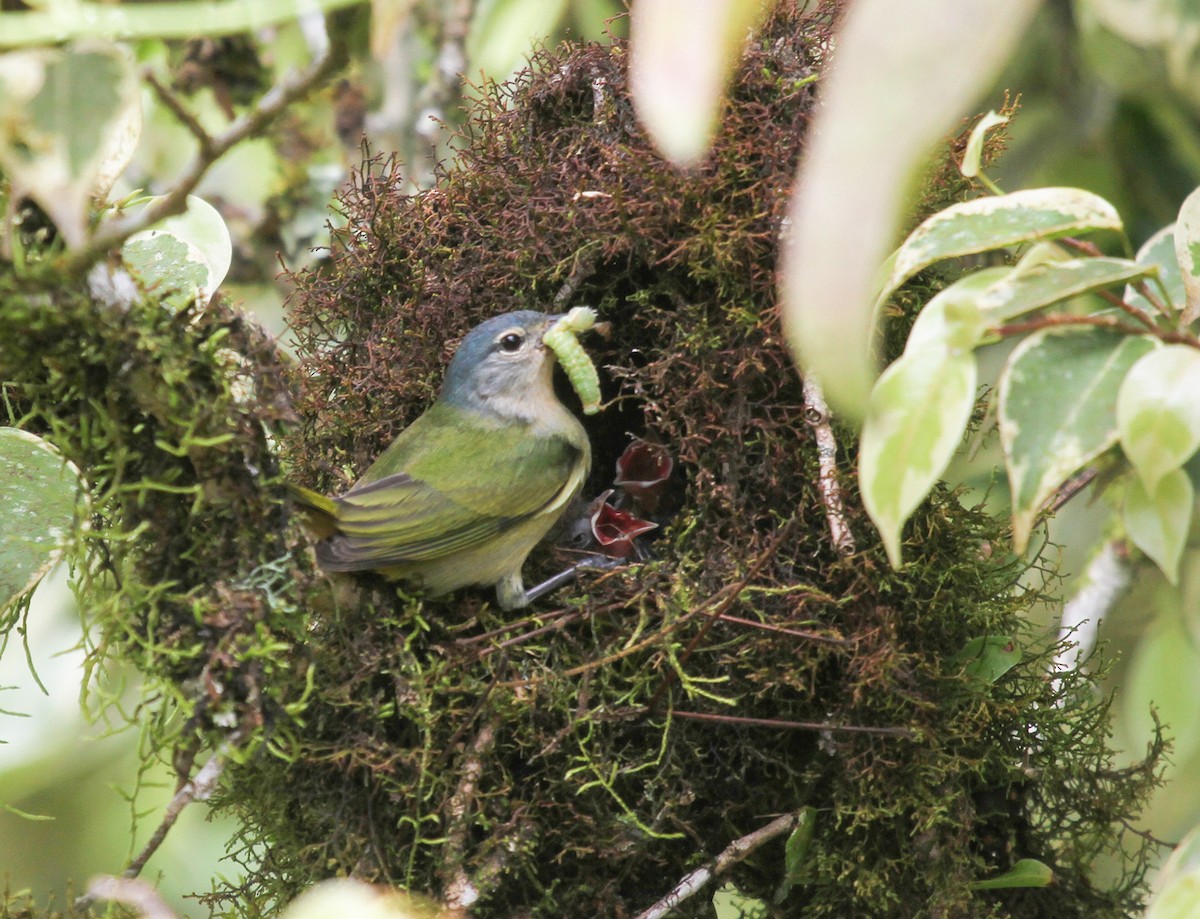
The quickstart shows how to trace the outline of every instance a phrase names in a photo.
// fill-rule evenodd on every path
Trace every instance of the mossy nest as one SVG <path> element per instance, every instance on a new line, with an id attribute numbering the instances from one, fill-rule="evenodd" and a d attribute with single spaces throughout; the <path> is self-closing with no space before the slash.
<path id="1" fill-rule="evenodd" d="M 228 799 L 251 817 L 250 836 L 272 840 L 265 863 L 292 886 L 338 871 L 436 893 L 473 888 L 475 916 L 634 915 L 719 851 L 778 815 L 810 807 L 814 835 L 798 871 L 785 883 L 783 838 L 754 852 L 726 877 L 789 915 L 1125 915 L 1137 898 L 1138 864 L 1114 890 L 1095 890 L 1085 872 L 1097 849 L 1118 844 L 1114 826 L 1134 809 L 1143 779 L 1110 772 L 1102 743 L 1104 710 L 1074 680 L 1045 680 L 1046 653 L 1035 651 L 993 686 L 967 677 L 952 656 L 978 635 L 1015 635 L 1032 596 L 1014 585 L 1020 570 L 987 550 L 1004 538 L 996 522 L 941 492 L 912 521 L 905 570 L 892 572 L 856 499 L 850 439 L 843 435 L 840 473 L 859 550 L 846 558 L 833 548 L 800 383 L 782 342 L 774 289 L 776 244 L 827 41 L 826 23 L 783 7 L 747 51 L 711 158 L 688 174 L 664 164 L 639 130 L 627 92 L 623 43 L 540 54 L 514 83 L 488 87 L 470 122 L 459 161 L 425 194 L 401 195 L 393 162 L 371 158 L 341 202 L 349 224 L 336 233 L 327 265 L 299 275 L 291 311 L 303 357 L 297 378 L 302 426 L 288 446 L 293 474 L 306 484 L 340 490 L 431 400 L 455 341 L 478 320 L 509 310 L 591 303 L 613 327 L 611 339 L 588 344 L 604 376 L 609 409 L 587 423 L 596 457 L 587 495 L 609 487 L 615 459 L 633 435 L 668 447 L 678 467 L 649 561 L 609 575 L 590 575 L 519 616 L 502 614 L 482 591 L 426 602 L 368 576 L 313 624 L 309 644 L 316 685 L 299 737 L 284 759 L 258 758 L 235 772 Z M 1030 892 L 975 893 L 970 885 L 1023 859 L 1038 858 L 1055 869 L 1056 885 Z M 530 560 L 531 575 L 560 568 L 564 556 L 549 545 Z M 682 905 L 679 915 L 709 915 L 704 895 Z"/>

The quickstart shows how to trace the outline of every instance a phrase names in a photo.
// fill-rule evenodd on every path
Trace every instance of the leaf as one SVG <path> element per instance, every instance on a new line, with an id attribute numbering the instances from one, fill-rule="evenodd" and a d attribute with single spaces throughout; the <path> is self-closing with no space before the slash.
<path id="1" fill-rule="evenodd" d="M 1013 637 L 1007 636 L 981 636 L 968 642 L 963 649 L 955 654 L 949 662 L 953 666 L 961 667 L 965 674 L 989 684 L 993 683 L 1019 663 L 1022 657 L 1022 653 Z"/>
<path id="2" fill-rule="evenodd" d="M 1063 333 L 1046 331 L 1029 336 L 1014 349 L 1002 374 L 998 394 L 998 421 L 1001 444 L 1006 458 L 1013 508 L 1013 537 L 1015 551 L 1024 553 L 1035 517 L 1046 500 L 1077 470 L 1117 443 L 1118 431 L 1115 404 L 1121 385 L 1130 368 L 1156 345 L 1149 338 L 1124 336 L 1102 329 L 1088 329 Z"/>
<path id="3" fill-rule="evenodd" d="M 1180 208 L 1173 235 L 1176 260 L 1178 264 L 1185 293 L 1186 303 L 1184 310 L 1184 323 L 1190 323 L 1200 316 L 1200 187 L 1191 192 Z"/>
<path id="4" fill-rule="evenodd" d="M 906 218 L 917 173 L 929 163 L 929 153 L 974 108 L 1020 40 L 1039 3 L 1035 0 L 931 0 L 913 5 L 889 0 L 858 0 L 849 5 L 837 36 L 837 61 L 822 78 L 822 102 L 816 122 L 806 136 L 806 153 L 781 237 L 780 296 L 784 333 L 801 369 L 819 379 L 831 407 L 849 421 L 863 418 L 877 369 L 871 343 L 875 321 L 874 298 L 880 278 L 880 265 L 894 247 L 900 221 Z"/>
<path id="5" fill-rule="evenodd" d="M 554 32 L 567 7 L 567 0 L 483 0 L 471 17 L 466 43 L 466 52 L 469 64 L 468 72 L 476 74 L 480 71 L 500 83 L 522 65 L 532 46 Z"/>
<path id="6" fill-rule="evenodd" d="M 991 109 L 987 114 L 982 117 L 973 128 L 968 140 L 960 169 L 963 176 L 970 178 L 976 177 L 979 173 L 984 141 L 988 130 L 1008 122 L 1008 117 L 999 114 Z"/>
<path id="7" fill-rule="evenodd" d="M 1025 243 L 1104 229 L 1121 230 L 1122 223 L 1114 207 L 1104 199 L 1088 191 L 1072 188 L 1039 188 L 1019 191 L 1000 196 L 979 198 L 951 206 L 929 217 L 910 234 L 898 251 L 891 273 L 876 300 L 880 305 L 909 278 L 938 261 Z"/>
<path id="8" fill-rule="evenodd" d="M 13 428 L 0 428 L 0 506 L 5 507 L 5 522 L 0 534 L 0 609 L 7 606 L 33 588 L 60 557 L 63 544 L 74 531 L 78 496 L 82 487 L 78 470 L 45 441 L 27 432 Z"/>
<path id="9" fill-rule="evenodd" d="M 1140 248 L 1135 259 L 1138 263 L 1156 267 L 1158 271 L 1158 284 L 1152 286 L 1160 298 L 1165 287 L 1167 301 L 1164 306 L 1181 310 L 1186 302 L 1186 293 L 1175 252 L 1174 233 L 1175 225 L 1171 224 L 1152 235 Z M 1129 303 L 1151 313 L 1156 312 L 1156 307 L 1131 285 L 1125 289 L 1124 299 Z"/>
<path id="10" fill-rule="evenodd" d="M 1155 883 L 1156 894 L 1152 898 L 1144 915 L 1144 919 L 1200 919 L 1200 827 L 1194 827 L 1175 848 L 1170 857 L 1158 873 Z"/>
<path id="11" fill-rule="evenodd" d="M 1200 351 L 1184 345 L 1168 345 L 1145 355 L 1131 368 L 1120 388 L 1117 404 L 1118 430 L 1123 451 L 1136 468 L 1148 492 L 1153 492 L 1161 478 L 1169 472 L 1182 466 L 1200 446 Z"/>
<path id="12" fill-rule="evenodd" d="M 1011 869 L 994 878 L 972 882 L 970 886 L 975 890 L 992 890 L 1018 888 L 1039 888 L 1049 886 L 1053 881 L 1054 876 L 1052 870 L 1046 865 L 1038 860 L 1025 858 L 1015 863 Z"/>
<path id="13" fill-rule="evenodd" d="M 901 531 L 907 518 L 928 494 L 960 444 L 975 401 L 977 370 L 973 354 L 931 345 L 906 352 L 885 371 L 873 389 L 861 437 L 859 462 L 860 484 L 864 505 L 880 532 L 893 567 L 901 565 Z"/>
<path id="14" fill-rule="evenodd" d="M 1008 267 L 993 267 L 979 270 L 956 281 L 933 296 L 920 311 L 910 331 L 905 350 L 918 349 L 935 343 L 954 348 L 973 348 L 982 338 L 986 328 L 983 317 L 977 305 L 988 290 L 996 283 L 1009 275 L 1013 269 Z"/>
<path id="15" fill-rule="evenodd" d="M 699 9 L 692 0 L 656 0 L 631 5 L 629 78 L 634 106 L 639 118 L 658 151 L 678 166 L 692 166 L 705 157 L 715 134 L 726 87 L 748 34 L 757 27 L 770 6 L 759 0 L 709 0 Z"/>
<path id="16" fill-rule="evenodd" d="M 98 46 L 83 50 L 43 50 L 0 55 L 0 167 L 12 183 L 14 197 L 30 197 L 45 210 L 69 244 L 78 245 L 85 235 L 90 198 L 108 181 L 105 161 L 124 156 L 131 110 L 139 101 L 130 61 L 116 46 Z"/>
<path id="17" fill-rule="evenodd" d="M 195 298 L 204 306 L 226 275 L 232 262 L 232 242 L 224 220 L 216 209 L 197 196 L 188 196 L 185 213 L 166 218 L 147 230 L 129 237 L 122 249 L 122 258 L 133 273 L 141 279 L 144 289 L 162 296 L 164 305 L 177 310 Z M 151 207 L 158 198 L 146 201 L 146 207 Z M 182 296 L 171 297 L 172 291 Z"/>
<path id="18" fill-rule="evenodd" d="M 1187 677 L 1200 672 L 1200 653 L 1192 642 L 1177 608 L 1178 592 L 1163 587 L 1166 597 L 1158 598 L 1153 607 L 1156 615 L 1148 623 L 1144 633 L 1131 652 L 1121 695 L 1121 719 L 1126 734 L 1132 741 L 1140 743 L 1153 737 L 1157 726 L 1155 719 L 1160 719 L 1172 741 L 1172 755 L 1176 762 L 1186 763 L 1200 751 L 1200 693 L 1196 692 L 1195 681 Z"/>
<path id="19" fill-rule="evenodd" d="M 990 323 L 999 324 L 1033 311 L 1089 292 L 1104 290 L 1119 284 L 1155 275 L 1156 269 L 1152 266 L 1121 258 L 1097 257 L 1043 262 L 1023 270 L 1019 266 L 980 295 L 979 306 Z"/>
<path id="20" fill-rule="evenodd" d="M 1130 538 L 1136 546 L 1156 563 L 1172 586 L 1178 586 L 1179 566 L 1193 513 L 1194 491 L 1190 480 L 1184 469 L 1174 469 L 1160 479 L 1154 492 L 1149 493 L 1138 476 L 1131 477 L 1126 492 L 1123 511 L 1124 524 Z"/>
<path id="21" fill-rule="evenodd" d="M 812 807 L 804 807 L 799 811 L 797 822 L 785 843 L 785 868 L 784 877 L 775 893 L 775 902 L 780 903 L 785 899 L 790 889 L 800 882 L 803 869 L 815 830 L 816 809 Z"/>

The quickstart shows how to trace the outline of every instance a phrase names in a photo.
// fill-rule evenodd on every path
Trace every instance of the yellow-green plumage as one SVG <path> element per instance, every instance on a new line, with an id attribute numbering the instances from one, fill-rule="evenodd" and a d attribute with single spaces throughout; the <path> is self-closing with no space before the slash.
<path id="1" fill-rule="evenodd" d="M 524 311 L 488 320 L 467 335 L 452 361 L 439 400 L 400 435 L 347 493 L 331 499 L 298 487 L 292 492 L 313 518 L 317 534 L 327 536 L 316 546 L 319 565 L 330 571 L 376 570 L 388 577 L 413 580 L 434 595 L 472 584 L 495 584 L 500 605 L 512 609 L 526 602 L 520 569 L 531 548 L 544 536 L 582 486 L 591 463 L 587 436 L 576 417 L 555 397 L 552 384 L 553 354 L 540 339 L 556 317 Z"/>

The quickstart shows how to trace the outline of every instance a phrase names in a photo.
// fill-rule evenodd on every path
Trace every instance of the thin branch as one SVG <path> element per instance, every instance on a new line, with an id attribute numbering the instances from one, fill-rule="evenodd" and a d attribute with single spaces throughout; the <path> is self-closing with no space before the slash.
<path id="1" fill-rule="evenodd" d="M 1156 327 L 1149 329 L 1129 324 L 1111 316 L 1054 314 L 1027 321 L 993 327 L 990 332 L 1002 337 L 1020 335 L 1052 328 L 1058 328 L 1074 326 L 1089 326 L 1107 329 L 1128 335 L 1150 335 L 1168 344 L 1183 344 L 1200 350 L 1200 339 L 1186 332 L 1177 332 Z"/>
<path id="2" fill-rule="evenodd" d="M 685 711 L 676 709 L 671 711 L 671 717 L 731 724 L 735 725 L 793 730 L 829 732 L 859 733 L 912 739 L 916 737 L 915 732 L 910 729 L 899 727 L 877 727 L 858 725 L 847 725 L 818 722 L 809 722 Z"/>
<path id="3" fill-rule="evenodd" d="M 700 891 L 712 880 L 768 842 L 791 831 L 799 823 L 800 813 L 790 813 L 776 819 L 757 830 L 732 842 L 715 858 L 682 879 L 673 890 L 648 909 L 638 915 L 635 919 L 664 919 L 685 901 Z"/>
<path id="4" fill-rule="evenodd" d="M 85 244 L 46 264 L 44 269 L 47 274 L 73 277 L 84 273 L 111 250 L 119 247 L 131 236 L 168 217 L 185 211 L 187 197 L 198 185 L 212 165 L 235 145 L 260 133 L 292 104 L 305 96 L 343 65 L 344 49 L 340 42 L 333 42 L 303 71 L 290 73 L 264 95 L 253 109 L 235 121 L 224 132 L 211 137 L 207 146 L 203 143 L 172 188 L 150 206 L 134 214 L 117 218 L 102 224 Z"/>
<path id="5" fill-rule="evenodd" d="M 804 419 L 813 429 L 816 441 L 819 466 L 818 484 L 834 548 L 840 556 L 847 557 L 855 552 L 855 542 L 847 520 L 841 493 L 836 464 L 837 444 L 829 421 L 830 413 L 819 384 L 814 378 L 807 376 L 803 380 Z"/>
<path id="6" fill-rule="evenodd" d="M 1132 571 L 1128 556 L 1128 549 L 1123 540 L 1111 539 L 1106 541 L 1088 563 L 1083 574 L 1081 587 L 1062 609 L 1058 636 L 1060 644 L 1050 668 L 1052 673 L 1060 673 L 1076 669 L 1095 647 L 1100 623 L 1127 591 L 1132 580 Z"/>
<path id="7" fill-rule="evenodd" d="M 447 832 L 444 852 L 448 875 L 443 899 L 450 909 L 464 909 L 480 898 L 480 889 L 465 871 L 466 851 L 470 827 L 469 815 L 484 768 L 484 759 L 495 744 L 496 729 L 492 723 L 486 723 L 479 730 L 466 752 L 460 782 L 447 804 Z"/>

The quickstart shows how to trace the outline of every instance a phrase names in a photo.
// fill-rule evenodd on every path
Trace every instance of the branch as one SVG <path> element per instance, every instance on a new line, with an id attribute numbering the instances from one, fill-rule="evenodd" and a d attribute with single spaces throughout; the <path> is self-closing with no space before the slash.
<path id="1" fill-rule="evenodd" d="M 810 731 L 858 733 L 914 739 L 917 733 L 909 729 L 900 727 L 876 727 L 860 725 L 845 725 L 817 722 L 809 722 L 685 711 L 671 710 L 670 717 L 726 723 L 734 725 Z"/>
<path id="2" fill-rule="evenodd" d="M 804 419 L 813 429 L 816 440 L 819 465 L 819 476 L 818 483 L 834 547 L 838 554 L 843 557 L 853 554 L 856 548 L 854 538 L 847 521 L 836 467 L 837 445 L 829 420 L 830 413 L 819 384 L 814 378 L 806 376 L 803 381 Z"/>
<path id="3" fill-rule="evenodd" d="M 1082 577 L 1083 585 L 1063 607 L 1058 636 L 1060 645 L 1050 666 L 1052 674 L 1074 670 L 1095 646 L 1100 623 L 1129 587 L 1132 577 L 1127 548 L 1122 540 L 1110 539 L 1105 542 L 1088 564 Z"/>
<path id="4" fill-rule="evenodd" d="M 696 894 L 712 879 L 721 874 L 771 840 L 792 831 L 800 819 L 799 813 L 791 813 L 780 817 L 757 830 L 732 842 L 715 858 L 682 879 L 673 890 L 648 909 L 638 915 L 635 919 L 663 919 L 689 898 Z"/>
<path id="5" fill-rule="evenodd" d="M 186 198 L 198 185 L 212 165 L 235 145 L 262 132 L 269 124 L 292 104 L 305 96 L 341 66 L 344 59 L 344 48 L 340 42 L 333 42 L 303 71 L 290 73 L 264 95 L 253 109 L 235 121 L 223 133 L 208 137 L 193 119 L 183 118 L 184 123 L 194 135 L 200 129 L 200 148 L 173 187 L 150 206 L 135 214 L 117 218 L 102 224 L 86 243 L 47 263 L 44 270 L 49 275 L 73 277 L 84 273 L 111 250 L 120 247 L 130 236 L 147 229 L 162 220 L 186 210 Z M 178 106 L 169 104 L 174 112 Z"/>
<path id="6" fill-rule="evenodd" d="M 1200 350 L 1200 340 L 1188 333 L 1163 329 L 1156 326 L 1148 328 L 1133 325 L 1111 316 L 1054 314 L 1027 321 L 993 327 L 990 332 L 1002 337 L 1019 335 L 1051 328 L 1075 326 L 1090 326 L 1109 329 L 1127 335 L 1149 335 L 1169 344 L 1183 344 Z"/>
<path id="7" fill-rule="evenodd" d="M 482 726 L 467 751 L 459 784 L 447 805 L 448 828 L 446 833 L 445 858 L 449 868 L 444 897 L 446 905 L 452 909 L 464 909 L 478 900 L 481 894 L 479 887 L 468 875 L 464 867 L 470 822 L 468 817 L 484 767 L 484 758 L 494 745 L 496 732 L 494 724 L 488 723 Z"/>

